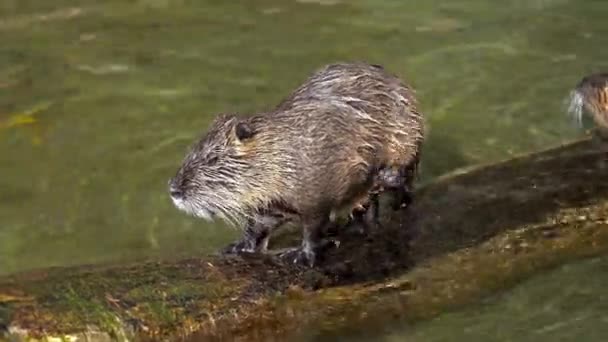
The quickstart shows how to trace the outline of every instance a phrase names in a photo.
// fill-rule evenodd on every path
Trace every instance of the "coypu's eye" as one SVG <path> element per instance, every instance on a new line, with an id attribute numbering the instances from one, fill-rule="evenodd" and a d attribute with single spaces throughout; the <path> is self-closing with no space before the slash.
<path id="1" fill-rule="evenodd" d="M 235 129 L 235 133 L 237 138 L 242 141 L 251 138 L 255 133 L 253 129 L 248 123 L 244 122 L 240 122 L 236 125 Z"/>

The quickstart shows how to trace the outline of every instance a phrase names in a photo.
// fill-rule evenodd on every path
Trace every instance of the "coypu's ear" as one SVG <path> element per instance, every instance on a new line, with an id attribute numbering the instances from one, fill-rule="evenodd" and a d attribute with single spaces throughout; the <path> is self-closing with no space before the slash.
<path id="1" fill-rule="evenodd" d="M 235 134 L 238 140 L 243 141 L 252 138 L 256 133 L 253 126 L 248 122 L 246 121 L 240 121 L 236 124 L 235 129 Z"/>

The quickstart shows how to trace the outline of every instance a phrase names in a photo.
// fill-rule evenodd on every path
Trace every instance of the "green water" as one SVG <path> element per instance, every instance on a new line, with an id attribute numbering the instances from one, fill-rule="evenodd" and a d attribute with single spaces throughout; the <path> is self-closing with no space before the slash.
<path id="1" fill-rule="evenodd" d="M 260 0 L 239 1 L 199 0 L 78 0 L 0 0 L 0 275 L 48 266 L 192 255 L 211 252 L 236 237 L 237 232 L 187 216 L 173 207 L 166 193 L 166 181 L 176 171 L 188 145 L 203 132 L 216 112 L 253 112 L 274 106 L 311 72 L 323 64 L 341 60 L 364 60 L 382 64 L 411 83 L 418 91 L 421 107 L 428 117 L 430 133 L 424 149 L 422 176 L 424 182 L 457 167 L 504 158 L 513 154 L 547 147 L 580 135 L 563 113 L 562 101 L 571 87 L 586 73 L 608 69 L 608 2 L 601 0 L 458 0 L 444 1 L 384 0 L 316 1 Z M 452 325 L 465 324 L 455 318 Z"/>
<path id="2" fill-rule="evenodd" d="M 608 255 L 561 266 L 556 269 L 528 280 L 503 294 L 485 300 L 481 303 L 460 311 L 445 313 L 430 321 L 410 326 L 402 326 L 396 325 L 378 335 L 344 339 L 353 342 L 395 342 L 399 341 L 416 342 L 470 341 L 525 342 L 548 341 L 599 341 L 606 341 L 608 337 L 608 293 L 605 289 L 608 271 Z"/>

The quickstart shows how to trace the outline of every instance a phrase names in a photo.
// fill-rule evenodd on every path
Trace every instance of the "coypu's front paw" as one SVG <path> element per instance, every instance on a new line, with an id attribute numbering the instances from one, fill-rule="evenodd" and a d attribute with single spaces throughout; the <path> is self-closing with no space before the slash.
<path id="1" fill-rule="evenodd" d="M 332 239 L 328 239 L 320 242 L 314 249 L 312 248 L 298 247 L 290 248 L 278 254 L 278 257 L 288 263 L 298 264 L 310 267 L 314 267 L 317 259 L 317 255 L 321 255 L 323 253 L 329 248 L 339 247 L 340 241 Z"/>
<path id="2" fill-rule="evenodd" d="M 221 249 L 220 254 L 225 255 L 236 255 L 244 253 L 255 253 L 255 247 L 253 243 L 249 240 L 241 240 L 232 243 Z"/>
<path id="3" fill-rule="evenodd" d="M 315 261 L 315 253 L 310 249 L 306 249 L 302 247 L 295 247 L 286 250 L 278 255 L 278 257 L 288 263 L 298 264 L 310 267 L 314 267 Z"/>

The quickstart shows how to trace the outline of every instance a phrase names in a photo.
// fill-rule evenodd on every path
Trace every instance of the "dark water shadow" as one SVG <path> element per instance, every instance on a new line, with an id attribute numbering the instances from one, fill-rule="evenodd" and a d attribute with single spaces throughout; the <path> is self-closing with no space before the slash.
<path id="1" fill-rule="evenodd" d="M 530 157 L 525 157 L 480 169 L 458 176 L 447 182 L 441 182 L 422 191 L 419 196 L 424 199 L 418 202 L 409 215 L 417 218 L 416 226 L 420 232 L 413 252 L 416 259 L 421 260 L 440 254 L 476 245 L 504 231 L 523 228 L 533 225 L 552 225 L 551 217 L 564 208 L 578 208 L 587 206 L 602 198 L 608 197 L 608 182 L 604 171 L 598 163 L 604 157 L 595 149 L 589 141 L 583 141 L 563 148 L 546 151 Z"/>

